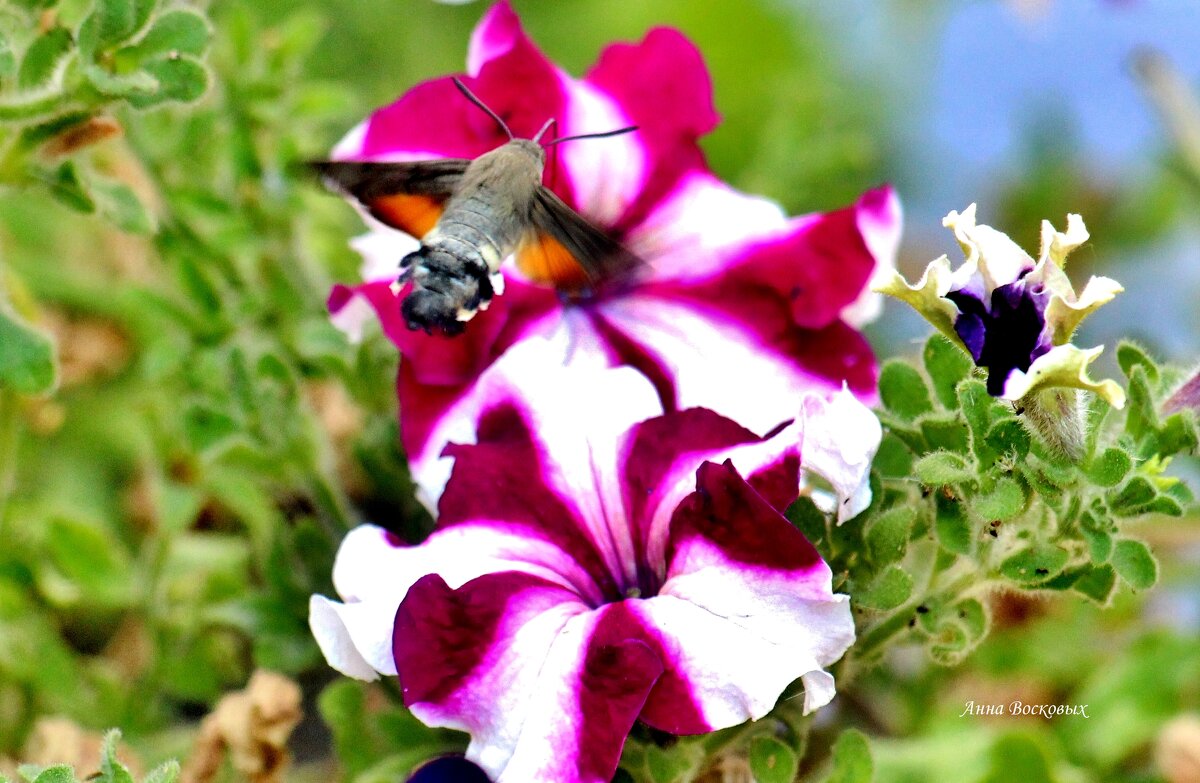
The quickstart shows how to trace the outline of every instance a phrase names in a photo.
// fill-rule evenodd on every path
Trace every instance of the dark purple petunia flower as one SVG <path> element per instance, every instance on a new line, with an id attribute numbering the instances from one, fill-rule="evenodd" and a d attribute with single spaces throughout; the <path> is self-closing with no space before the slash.
<path id="1" fill-rule="evenodd" d="M 1120 409 L 1124 404 L 1124 391 L 1112 380 L 1095 381 L 1088 377 L 1087 368 L 1104 347 L 1085 350 L 1069 343 L 1081 320 L 1123 290 L 1115 280 L 1093 276 L 1078 296 L 1063 269 L 1068 254 L 1089 239 L 1081 217 L 1069 214 L 1066 232 L 1056 232 L 1048 221 L 1043 221 L 1040 259 L 1035 261 L 1003 233 L 975 222 L 975 204 L 960 213 L 951 211 L 943 223 L 953 230 L 967 260 L 953 272 L 945 255 L 930 263 L 920 281 L 910 287 L 897 272 L 877 290 L 908 302 L 949 338 L 966 350 L 978 366 L 988 370 L 987 389 L 994 396 L 1017 401 L 1044 389 L 1063 387 L 1090 390 Z"/>

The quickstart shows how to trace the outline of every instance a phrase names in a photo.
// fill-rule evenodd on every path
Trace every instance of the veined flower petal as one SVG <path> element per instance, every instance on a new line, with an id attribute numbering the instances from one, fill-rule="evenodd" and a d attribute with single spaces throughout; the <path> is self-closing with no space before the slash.
<path id="1" fill-rule="evenodd" d="M 706 461 L 696 473 L 696 490 L 677 507 L 671 527 L 667 579 L 658 595 L 637 605 L 649 625 L 657 629 L 669 654 L 666 671 L 651 694 L 642 719 L 664 730 L 687 734 L 724 727 L 766 715 L 788 682 L 821 670 L 842 656 L 854 639 L 853 623 L 846 597 L 832 594 L 830 571 L 806 539 L 740 477 L 730 461 L 720 465 Z M 806 712 L 823 705 L 829 695 L 819 688 L 806 698 Z M 681 708 L 679 694 L 687 692 L 698 713 Z"/>
<path id="2" fill-rule="evenodd" d="M 629 294 L 603 303 L 596 312 L 615 333 L 610 338 L 627 361 L 661 383 L 660 392 L 676 408 L 707 407 L 758 432 L 766 432 L 796 415 L 798 397 L 807 390 L 840 388 L 844 382 L 868 400 L 874 395 L 876 373 L 872 352 L 859 333 L 839 322 L 820 330 L 796 330 L 785 303 L 767 293 L 746 291 L 727 300 L 698 300 L 665 288 Z"/>
<path id="3" fill-rule="evenodd" d="M 880 293 L 892 296 L 905 302 L 911 306 L 951 341 L 966 350 L 965 346 L 953 326 L 960 313 L 959 308 L 946 297 L 952 286 L 952 273 L 949 258 L 941 256 L 928 264 L 919 281 L 911 286 L 898 271 L 893 270 L 875 290 Z"/>
<path id="4" fill-rule="evenodd" d="M 614 771 L 625 739 L 663 666 L 650 648 L 609 618 L 620 613 L 619 603 L 591 611 L 562 589 L 523 574 L 502 573 L 483 576 L 454 591 L 435 575 L 417 582 L 396 614 L 395 653 L 406 704 L 427 724 L 462 729 L 473 735 L 466 756 L 478 763 L 496 783 L 515 783 L 529 780 L 606 783 Z"/>
<path id="5" fill-rule="evenodd" d="M 802 457 L 804 469 L 824 478 L 834 488 L 838 525 L 856 516 L 869 506 L 872 498 L 869 479 L 871 465 L 882 439 L 882 427 L 874 414 L 846 388 L 827 397 L 817 394 L 807 394 L 801 406 Z"/>
<path id="6" fill-rule="evenodd" d="M 992 292 L 995 288 L 1015 282 L 1021 275 L 1033 269 L 1035 262 L 1006 235 L 988 226 L 976 224 L 976 204 L 971 204 L 961 213 L 952 210 L 943 220 L 943 225 L 952 229 L 966 257 L 964 264 L 953 273 L 952 289 L 969 293 L 989 304 Z"/>
<path id="7" fill-rule="evenodd" d="M 1016 401 L 1038 390 L 1054 387 L 1069 387 L 1094 392 L 1115 408 L 1123 408 L 1125 403 L 1125 391 L 1114 381 L 1108 379 L 1097 381 L 1089 377 L 1087 367 L 1103 352 L 1103 346 L 1085 350 L 1070 344 L 1056 346 L 1034 361 L 1026 373 L 1015 369 L 1009 376 L 1004 387 L 1003 398 Z"/>

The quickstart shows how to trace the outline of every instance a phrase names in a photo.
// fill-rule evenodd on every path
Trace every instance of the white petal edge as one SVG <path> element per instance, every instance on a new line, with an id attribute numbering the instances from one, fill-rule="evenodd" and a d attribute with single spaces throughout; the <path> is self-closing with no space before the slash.
<path id="1" fill-rule="evenodd" d="M 871 464 L 882 437 L 881 425 L 875 415 L 845 387 L 829 397 L 819 394 L 807 394 L 801 404 L 800 424 L 802 429 L 801 452 L 802 470 L 818 474 L 832 486 L 837 496 L 837 521 L 839 525 L 856 516 L 869 506 L 872 498 L 869 480 Z"/>

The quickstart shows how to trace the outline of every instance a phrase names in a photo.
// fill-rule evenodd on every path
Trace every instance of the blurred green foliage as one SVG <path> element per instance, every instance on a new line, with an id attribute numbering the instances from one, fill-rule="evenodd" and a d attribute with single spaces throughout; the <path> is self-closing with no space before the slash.
<path id="1" fill-rule="evenodd" d="M 320 155 L 354 123 L 419 80 L 462 69 L 466 42 L 483 6 L 395 0 L 153 2 L 146 0 L 9 0 L 0 11 L 0 756 L 18 756 L 37 717 L 62 714 L 94 730 L 117 725 L 149 759 L 186 755 L 195 720 L 259 666 L 288 673 L 302 682 L 311 707 L 299 778 L 328 779 L 330 758 L 355 782 L 396 780 L 421 759 L 464 746 L 460 734 L 426 729 L 402 708 L 389 686 L 334 680 L 307 632 L 308 595 L 330 592 L 330 564 L 343 531 L 365 517 L 417 538 L 431 522 L 415 501 L 397 442 L 394 350 L 376 334 L 353 346 L 327 322 L 323 303 L 332 282 L 355 280 L 358 262 L 344 240 L 361 229 L 355 214 L 300 173 L 297 162 Z M 784 697 L 772 735 L 759 734 L 738 753 L 759 781 L 803 779 L 833 781 L 1151 780 L 1150 745 L 1166 719 L 1200 706 L 1196 636 L 1147 623 L 1148 595 L 1118 588 L 1118 582 L 1172 595 L 1200 579 L 1179 541 L 1195 541 L 1198 521 L 1144 522 L 1118 536 L 1077 508 L 1068 559 L 1042 539 L 996 564 L 995 576 L 1041 589 L 1062 588 L 1076 598 L 983 600 L 965 595 L 918 613 L 924 587 L 910 559 L 928 553 L 931 571 L 943 571 L 988 544 L 983 523 L 1020 517 L 1034 485 L 1051 493 L 1082 476 L 1036 459 L 1014 479 L 990 473 L 965 512 L 935 490 L 910 508 L 899 502 L 895 482 L 912 470 L 928 488 L 967 483 L 999 462 L 996 447 L 1037 450 L 1012 417 L 978 402 L 960 358 L 933 348 L 922 365 L 888 364 L 883 396 L 892 429 L 876 468 L 893 493 L 868 523 L 831 530 L 814 507 L 804 524 L 852 587 L 870 627 L 909 641 L 880 670 L 862 667 L 826 723 L 811 733 L 793 692 Z M 880 180 L 911 175 L 889 125 L 901 112 L 880 80 L 867 79 L 815 12 L 765 0 L 630 2 L 518 2 L 514 3 L 535 40 L 571 73 L 582 74 L 611 39 L 638 39 L 654 24 L 677 25 L 694 39 L 710 64 L 722 126 L 703 143 L 715 170 L 737 186 L 774 197 L 794 212 L 840 206 Z M 1031 130 L 1027 162 L 996 185 L 1003 229 L 1074 211 L 1086 213 L 1102 259 L 1153 241 L 1191 207 L 1177 176 L 1164 169 L 1128 184 L 1105 181 L 1070 147 L 1067 121 Z M 1181 501 L 1152 460 L 1187 435 L 1153 413 L 1169 379 L 1130 348 L 1121 361 L 1132 386 L 1126 439 L 1098 452 L 1085 477 L 1102 489 L 1090 497 L 1114 512 L 1176 511 Z M 628 746 L 624 765 L 650 781 L 683 780 L 741 736 L 733 729 L 689 745 L 640 732 Z M 1091 718 L 992 720 L 958 716 L 966 699 L 1090 703 Z M 939 4 L 898 2 L 933 26 Z M 948 669 L 903 657 L 916 648 Z M 33 779 L 70 780 L 52 767 Z M 1078 595 L 1114 605 L 1102 611 Z"/>

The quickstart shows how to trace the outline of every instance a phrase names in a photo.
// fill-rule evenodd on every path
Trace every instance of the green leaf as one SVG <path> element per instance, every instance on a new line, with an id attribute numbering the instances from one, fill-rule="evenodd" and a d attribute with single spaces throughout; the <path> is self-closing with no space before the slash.
<path id="1" fill-rule="evenodd" d="M 994 461 L 995 451 L 987 442 L 986 436 L 989 430 L 992 417 L 994 402 L 983 383 L 977 380 L 969 379 L 960 383 L 957 389 L 959 405 L 968 427 L 972 446 L 977 457 L 983 465 L 989 465 Z"/>
<path id="2" fill-rule="evenodd" d="M 994 422 L 990 427 L 985 437 L 986 444 L 999 455 L 1012 454 L 1018 460 L 1022 460 L 1028 455 L 1031 445 L 1031 437 L 1029 432 L 1016 417 L 1006 417 Z"/>
<path id="3" fill-rule="evenodd" d="M 1120 483 L 1133 467 L 1132 458 L 1123 449 L 1116 447 L 1110 447 L 1094 459 L 1084 472 L 1093 483 L 1103 487 L 1113 487 Z"/>
<path id="4" fill-rule="evenodd" d="M 318 709 L 325 724 L 330 727 L 337 758 L 347 774 L 347 779 L 352 779 L 360 772 L 368 768 L 375 761 L 379 751 L 378 743 L 368 719 L 363 683 L 346 679 L 334 681 L 323 690 L 318 698 Z"/>
<path id="5" fill-rule="evenodd" d="M 93 60 L 101 53 L 117 46 L 133 37 L 144 27 L 157 4 L 155 0 L 96 0 L 93 10 L 84 20 L 79 29 L 79 49 L 86 59 Z"/>
<path id="6" fill-rule="evenodd" d="M 107 96 L 117 98 L 126 98 L 137 95 L 148 95 L 154 93 L 159 87 L 158 81 L 148 74 L 141 71 L 135 71 L 124 74 L 115 74 L 98 65 L 88 64 L 83 69 L 84 75 L 96 90 Z"/>
<path id="7" fill-rule="evenodd" d="M 975 472 L 961 456 L 947 452 L 935 452 L 919 459 L 914 466 L 914 472 L 920 482 L 932 486 L 940 486 L 972 481 L 976 478 Z"/>
<path id="8" fill-rule="evenodd" d="M 930 448 L 935 450 L 939 449 L 955 452 L 965 452 L 969 444 L 969 431 L 967 426 L 957 413 L 928 414 L 920 420 L 921 432 Z"/>
<path id="9" fill-rule="evenodd" d="M 770 737 L 758 736 L 750 743 L 749 758 L 752 775 L 756 783 L 791 783 L 795 780 L 798 770 L 799 761 L 795 753 L 788 746 L 776 739 Z"/>
<path id="10" fill-rule="evenodd" d="M 1138 514 L 1150 503 L 1155 499 L 1157 492 L 1150 480 L 1143 476 L 1136 475 L 1127 482 L 1119 491 L 1111 490 L 1107 493 L 1107 501 L 1114 514 L 1121 516 L 1128 516 Z"/>
<path id="11" fill-rule="evenodd" d="M 0 299 L 0 388 L 9 389 L 21 394 L 33 395 L 45 393 L 54 387 L 56 380 L 56 370 L 54 346 L 50 338 L 26 324 L 9 309 L 4 301 Z"/>
<path id="12" fill-rule="evenodd" d="M 165 13 L 158 17 L 144 37 L 133 45 L 118 52 L 118 60 L 139 63 L 144 61 L 174 54 L 202 55 L 207 45 L 212 32 L 207 20 L 201 15 L 191 10 L 177 9 Z"/>
<path id="13" fill-rule="evenodd" d="M 17 69 L 17 61 L 15 53 L 7 37 L 0 30 L 0 79 L 5 79 L 11 76 Z"/>
<path id="14" fill-rule="evenodd" d="M 103 177 L 94 176 L 89 183 L 91 193 L 99 213 L 122 230 L 131 233 L 146 235 L 154 233 L 156 224 L 153 216 L 129 186 L 119 181 Z"/>
<path id="15" fill-rule="evenodd" d="M 196 451 L 201 452 L 214 448 L 239 435 L 242 430 L 237 421 L 227 413 L 203 404 L 197 404 L 185 409 L 183 420 L 184 429 L 191 444 Z"/>
<path id="16" fill-rule="evenodd" d="M 1154 586 L 1158 577 L 1158 563 L 1147 546 L 1140 541 L 1132 539 L 1123 539 L 1116 542 L 1111 558 L 1111 563 L 1118 576 L 1136 590 L 1144 590 Z"/>
<path id="17" fill-rule="evenodd" d="M 956 386 L 970 374 L 973 363 L 969 356 L 942 335 L 934 334 L 926 343 L 923 352 L 923 358 L 926 369 L 933 383 L 935 393 L 943 406 L 952 411 L 957 405 Z"/>
<path id="18" fill-rule="evenodd" d="M 869 520 L 863 533 L 872 561 L 878 564 L 894 563 L 903 557 L 917 512 L 909 505 L 893 508 Z"/>
<path id="19" fill-rule="evenodd" d="M 150 61 L 144 65 L 144 70 L 158 82 L 159 86 L 154 93 L 147 95 L 134 94 L 128 97 L 129 103 L 136 108 L 147 108 L 169 101 L 188 103 L 200 99 L 207 90 L 209 81 L 208 71 L 198 60 L 187 54 Z"/>
<path id="20" fill-rule="evenodd" d="M 1082 567 L 1081 572 L 1072 585 L 1073 590 L 1103 606 L 1107 605 L 1114 591 L 1116 580 L 1116 572 L 1112 566 L 1106 564 L 1097 566 L 1091 565 Z"/>
<path id="21" fill-rule="evenodd" d="M 71 51 L 73 42 L 69 31 L 62 27 L 54 27 L 42 34 L 31 43 L 22 59 L 18 75 L 18 85 L 25 89 L 43 86 L 52 80 L 61 62 Z"/>
<path id="22" fill-rule="evenodd" d="M 884 611 L 900 606 L 908 600 L 912 594 L 913 584 L 912 576 L 898 565 L 892 564 L 876 577 L 867 588 L 852 596 L 861 605 L 867 608 Z"/>
<path id="23" fill-rule="evenodd" d="M 1093 563 L 1102 563 L 1107 561 L 1111 555 L 1113 545 L 1113 541 L 1110 531 L 1098 526 L 1091 514 L 1085 514 L 1082 520 L 1081 533 L 1089 548 L 1089 554 Z"/>
<path id="24" fill-rule="evenodd" d="M 833 748 L 832 755 L 832 770 L 824 783 L 871 783 L 874 776 L 874 765 L 866 735 L 855 729 L 847 729 L 840 734 Z"/>
<path id="25" fill-rule="evenodd" d="M 39 582 L 42 590 L 52 601 L 68 606 L 98 607 L 103 609 L 129 607 L 136 599 L 138 586 L 129 555 L 117 538 L 100 523 L 58 516 L 50 519 L 48 525 L 46 560 L 39 565 Z"/>
<path id="26" fill-rule="evenodd" d="M 1026 499 L 1019 483 L 1012 478 L 1002 477 L 997 481 L 992 490 L 974 498 L 972 504 L 973 511 L 980 517 L 989 521 L 996 520 L 1005 521 L 1011 519 L 1021 513 L 1025 506 Z"/>
<path id="27" fill-rule="evenodd" d="M 982 603 L 974 598 L 967 598 L 954 605 L 951 610 L 955 616 L 955 620 L 966 629 L 969 637 L 972 641 L 979 641 L 986 635 L 989 624 L 988 614 Z"/>
<path id="28" fill-rule="evenodd" d="M 117 745 L 122 733 L 116 729 L 111 729 L 104 735 L 100 763 L 100 774 L 93 779 L 97 783 L 134 783 L 132 776 L 127 768 L 117 759 L 116 752 Z"/>
<path id="29" fill-rule="evenodd" d="M 1196 414 L 1189 411 L 1172 414 L 1163 422 L 1158 435 L 1158 452 L 1162 457 L 1170 456 L 1180 453 L 1194 453 L 1200 443 L 1200 434 L 1197 429 Z"/>
<path id="30" fill-rule="evenodd" d="M 1137 440 L 1149 434 L 1153 434 L 1157 428 L 1158 420 L 1153 394 L 1146 371 L 1141 365 L 1135 365 L 1132 370 L 1128 391 L 1128 397 L 1126 421 L 1126 431 Z"/>
<path id="31" fill-rule="evenodd" d="M 1182 505 L 1174 498 L 1166 494 L 1162 494 L 1155 498 L 1145 509 L 1147 513 L 1155 513 L 1175 517 L 1182 517 L 1184 512 Z"/>
<path id="32" fill-rule="evenodd" d="M 1001 738 L 993 745 L 990 755 L 991 764 L 989 773 L 982 783 L 1057 783 L 1051 772 L 1049 762 L 1041 745 L 1031 737 L 1018 734 L 1012 734 Z"/>
<path id="33" fill-rule="evenodd" d="M 937 515 L 935 523 L 935 530 L 938 541 L 945 550 L 953 553 L 966 555 L 971 551 L 972 539 L 972 532 L 970 524 L 959 502 L 939 495 L 937 502 Z"/>
<path id="34" fill-rule="evenodd" d="M 72 767 L 65 765 L 56 765 L 48 767 L 39 772 L 33 780 L 33 783 L 75 783 L 75 776 Z"/>
<path id="35" fill-rule="evenodd" d="M 46 182 L 50 189 L 51 195 L 60 202 L 78 211 L 85 213 L 91 213 L 95 211 L 95 204 L 80 178 L 74 163 L 66 161 L 51 173 Z"/>
<path id="36" fill-rule="evenodd" d="M 884 477 L 905 479 L 912 475 L 914 456 L 912 450 L 890 431 L 884 433 L 877 453 L 872 465 Z"/>
<path id="37" fill-rule="evenodd" d="M 884 363 L 880 374 L 879 385 L 880 397 L 885 408 L 905 420 L 910 421 L 923 414 L 933 410 L 929 392 L 924 380 L 918 370 L 902 360 L 892 359 Z"/>
<path id="38" fill-rule="evenodd" d="M 181 771 L 179 761 L 171 760 L 162 764 L 154 769 L 144 778 L 143 783 L 176 783 L 180 777 Z"/>
<path id="39" fill-rule="evenodd" d="M 679 743 L 667 749 L 652 745 L 646 748 L 646 768 L 649 772 L 653 783 L 683 783 L 692 779 L 698 767 L 703 761 L 703 750 L 699 745 L 692 743 Z"/>
<path id="40" fill-rule="evenodd" d="M 826 532 L 827 517 L 808 496 L 797 499 L 787 510 L 786 517 L 811 542 L 816 544 L 825 540 Z"/>
<path id="41" fill-rule="evenodd" d="M 1132 380 L 1135 368 L 1141 367 L 1149 379 L 1156 383 L 1159 378 L 1159 372 L 1157 364 L 1151 359 L 1147 353 L 1134 343 L 1127 341 L 1123 341 L 1117 346 L 1116 355 L 1119 366 L 1126 377 Z"/>
<path id="42" fill-rule="evenodd" d="M 1000 571 L 1008 579 L 1021 584 L 1032 585 L 1047 581 L 1061 572 L 1068 562 L 1069 556 L 1066 550 L 1056 545 L 1045 543 L 1039 543 L 1030 546 L 1005 559 L 1001 564 Z"/>

